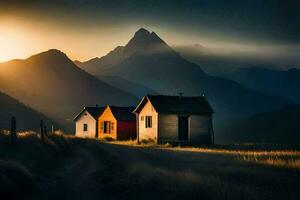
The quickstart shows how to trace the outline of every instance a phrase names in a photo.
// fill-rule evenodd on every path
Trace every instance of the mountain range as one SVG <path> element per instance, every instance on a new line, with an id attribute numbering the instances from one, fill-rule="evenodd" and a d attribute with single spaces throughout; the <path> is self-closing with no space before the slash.
<path id="1" fill-rule="evenodd" d="M 142 28 L 136 32 L 133 38 L 124 46 L 119 46 L 105 56 L 100 58 L 96 58 L 78 64 L 81 68 L 101 79 L 101 76 L 115 76 L 123 78 L 145 86 L 162 94 L 169 94 L 173 95 L 182 92 L 186 95 L 200 96 L 205 95 L 212 105 L 216 112 L 215 117 L 215 123 L 218 128 L 221 124 L 231 123 L 242 118 L 246 118 L 254 114 L 280 108 L 287 105 L 293 104 L 293 102 L 285 98 L 278 97 L 246 88 L 238 83 L 230 80 L 209 75 L 202 70 L 200 66 L 188 61 L 180 56 L 177 52 L 164 42 L 156 33 L 148 31 Z"/>
<path id="2" fill-rule="evenodd" d="M 300 103 L 300 69 L 292 68 L 288 70 L 273 70 L 260 67 L 252 67 L 250 68 L 241 68 L 236 70 L 228 75 L 227 77 L 239 83 L 248 88 L 263 92 L 269 94 L 284 97 L 292 100 L 297 103 Z"/>
<path id="3" fill-rule="evenodd" d="M 48 116 L 53 119 L 67 131 L 72 131 L 74 126 L 72 120 L 76 113 L 80 111 L 85 106 L 93 106 L 97 104 L 102 105 L 110 104 L 117 105 L 135 105 L 138 101 L 135 96 L 114 87 L 94 77 L 76 66 L 65 54 L 58 50 L 53 49 L 48 51 L 34 55 L 24 60 L 14 60 L 0 64 L 0 89 L 12 97 Z"/>

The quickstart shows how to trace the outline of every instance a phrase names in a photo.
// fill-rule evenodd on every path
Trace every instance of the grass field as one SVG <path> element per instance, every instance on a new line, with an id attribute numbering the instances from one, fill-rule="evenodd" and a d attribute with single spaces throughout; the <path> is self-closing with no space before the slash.
<path id="1" fill-rule="evenodd" d="M 94 140 L 73 138 L 58 134 L 52 135 L 43 144 L 35 133 L 24 133 L 20 135 L 17 144 L 11 145 L 8 134 L 2 133 L 0 137 L 0 187 L 1 199 L 123 199 L 240 199 L 300 199 L 300 169 L 299 164 L 300 154 L 298 146 L 269 145 L 265 144 L 258 145 L 250 144 L 223 146 L 219 145 L 195 147 L 173 147 L 169 145 L 159 146 L 151 144 L 138 145 L 134 142 L 115 142 L 111 143 Z"/>

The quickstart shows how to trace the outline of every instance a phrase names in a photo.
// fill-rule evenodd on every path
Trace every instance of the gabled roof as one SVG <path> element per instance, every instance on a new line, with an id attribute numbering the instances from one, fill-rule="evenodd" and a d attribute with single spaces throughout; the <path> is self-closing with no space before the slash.
<path id="1" fill-rule="evenodd" d="M 136 119 L 134 114 L 132 113 L 135 108 L 133 107 L 123 107 L 113 106 L 109 106 L 109 107 L 111 110 L 113 114 L 117 121 L 135 121 L 135 119 Z"/>
<path id="2" fill-rule="evenodd" d="M 96 121 L 98 118 L 103 112 L 105 108 L 103 107 L 84 107 L 84 109 L 79 113 L 78 113 L 74 119 L 75 122 L 81 115 L 84 111 L 87 111 Z"/>
<path id="3" fill-rule="evenodd" d="M 154 108 L 155 108 L 156 112 L 163 114 L 210 114 L 214 113 L 213 109 L 212 108 L 205 97 L 201 96 L 189 97 L 172 96 L 160 95 L 146 95 L 139 104 L 134 111 L 134 113 L 139 113 L 147 102 L 148 101 L 150 101 Z"/>

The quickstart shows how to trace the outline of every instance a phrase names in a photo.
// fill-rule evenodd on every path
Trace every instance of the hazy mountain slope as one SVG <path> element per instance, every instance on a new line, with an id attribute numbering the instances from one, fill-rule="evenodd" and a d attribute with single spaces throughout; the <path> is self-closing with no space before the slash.
<path id="1" fill-rule="evenodd" d="M 204 47 L 198 44 L 194 45 L 177 46 L 173 47 L 176 51 L 186 59 L 200 65 L 203 70 L 209 74 L 224 77 L 231 73 L 240 68 L 245 68 L 254 66 L 258 66 L 270 69 L 277 70 L 283 69 L 296 68 L 300 69 L 300 60 L 296 53 L 291 53 L 294 55 L 287 55 L 279 51 L 275 56 L 275 52 L 270 51 L 266 50 L 263 53 L 254 51 L 247 51 L 247 49 L 240 49 L 239 51 L 235 50 L 231 51 L 219 49 L 212 49 Z"/>
<path id="2" fill-rule="evenodd" d="M 15 98 L 20 100 L 31 107 L 44 113 L 69 129 L 73 126 L 72 118 L 83 106 L 99 104 L 100 105 L 112 104 L 117 105 L 134 105 L 137 101 L 136 97 L 128 93 L 114 87 L 96 78 L 77 67 L 65 54 L 57 50 L 49 50 L 49 51 L 38 54 L 24 60 L 15 60 L 0 64 L 0 78 L 2 82 L 0 88 L 6 93 Z"/>
<path id="3" fill-rule="evenodd" d="M 227 76 L 231 79 L 238 82 L 246 87 L 274 95 L 288 98 L 300 104 L 300 70 L 294 68 L 286 71 L 282 71 L 272 70 L 264 68 L 258 67 L 239 69 Z"/>
<path id="4" fill-rule="evenodd" d="M 96 76 L 101 80 L 115 87 L 128 92 L 140 98 L 148 94 L 158 94 L 157 92 L 149 88 L 137 83 L 129 81 L 123 78 L 114 76 L 98 76 L 100 75 Z"/>
<path id="5" fill-rule="evenodd" d="M 300 108 L 300 104 L 295 106 L 291 106 L 276 110 L 257 114 L 232 126 L 225 127 L 225 130 L 231 130 L 226 135 L 230 137 L 221 139 L 225 140 L 249 142 L 261 142 L 284 143 L 300 143 L 300 128 L 299 124 Z"/>
<path id="6" fill-rule="evenodd" d="M 10 130 L 10 124 L 12 115 L 13 116 L 15 116 L 17 121 L 17 131 L 32 130 L 39 130 L 40 122 L 42 118 L 49 129 L 51 125 L 54 125 L 56 129 L 57 128 L 58 128 L 54 122 L 42 114 L 28 107 L 16 100 L 0 92 L 0 129 L 3 129 Z"/>
<path id="7" fill-rule="evenodd" d="M 93 60 L 93 65 L 90 61 L 85 67 L 85 63 L 82 63 L 82 68 L 97 76 L 102 75 L 119 76 L 131 81 L 139 83 L 153 89 L 162 94 L 177 94 L 182 91 L 186 95 L 201 95 L 205 94 L 208 98 L 216 112 L 215 117 L 217 125 L 231 121 L 240 119 L 240 117 L 247 117 L 256 113 L 274 109 L 291 104 L 291 102 L 283 98 L 275 97 L 251 90 L 245 88 L 236 82 L 221 78 L 210 76 L 201 70 L 199 66 L 184 59 L 170 47 L 153 32 L 151 33 L 144 29 L 140 29 L 128 43 L 125 47 L 119 47 L 105 56 L 99 59 Z M 112 56 L 116 61 L 112 66 L 107 64 Z"/>

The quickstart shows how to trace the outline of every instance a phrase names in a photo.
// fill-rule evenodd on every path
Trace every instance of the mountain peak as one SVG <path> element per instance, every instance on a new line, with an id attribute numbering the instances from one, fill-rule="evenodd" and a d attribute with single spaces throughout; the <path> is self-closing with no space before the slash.
<path id="1" fill-rule="evenodd" d="M 53 64 L 57 65 L 58 64 L 73 63 L 67 56 L 66 54 L 59 50 L 55 49 L 50 49 L 50 50 L 40 53 L 34 55 L 28 58 L 27 60 L 29 60 L 33 62 L 45 63 L 49 64 Z"/>
<path id="2" fill-rule="evenodd" d="M 47 58 L 51 57 L 49 58 L 56 57 L 61 57 L 66 58 L 67 56 L 65 53 L 57 49 L 50 49 L 46 51 L 35 55 L 33 56 L 45 57 L 49 57 Z"/>
<path id="3" fill-rule="evenodd" d="M 146 37 L 150 36 L 150 32 L 144 28 L 140 28 L 137 32 L 136 30 L 134 37 Z"/>
<path id="4" fill-rule="evenodd" d="M 126 46 L 126 48 L 129 52 L 133 53 L 135 52 L 139 52 L 140 50 L 144 51 L 151 50 L 157 50 L 159 49 L 168 47 L 168 46 L 155 32 L 151 32 L 147 30 L 144 28 L 140 28 L 134 35 L 134 37 L 130 40 Z"/>

